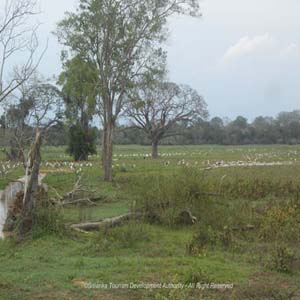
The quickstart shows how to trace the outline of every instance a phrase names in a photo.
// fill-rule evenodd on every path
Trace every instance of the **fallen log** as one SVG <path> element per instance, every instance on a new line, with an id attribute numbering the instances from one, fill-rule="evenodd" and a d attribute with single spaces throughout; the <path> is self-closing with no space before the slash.
<path id="1" fill-rule="evenodd" d="M 97 222 L 90 222 L 75 224 L 70 225 L 69 227 L 74 230 L 81 232 L 96 231 L 104 228 L 108 228 L 113 227 L 119 225 L 121 225 L 123 222 L 138 218 L 142 216 L 141 214 L 128 213 L 128 214 L 123 215 L 116 217 L 111 218 L 107 218 Z"/>

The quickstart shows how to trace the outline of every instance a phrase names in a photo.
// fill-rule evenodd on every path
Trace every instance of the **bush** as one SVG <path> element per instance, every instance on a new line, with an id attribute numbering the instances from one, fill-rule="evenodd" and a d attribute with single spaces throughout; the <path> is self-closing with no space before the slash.
<path id="1" fill-rule="evenodd" d="M 205 253 L 208 248 L 215 248 L 216 246 L 220 246 L 226 249 L 233 245 L 234 241 L 232 231 L 225 226 L 221 231 L 211 226 L 200 226 L 197 232 L 194 236 L 190 243 L 187 244 L 187 254 L 195 256 L 206 254 Z"/>
<path id="2" fill-rule="evenodd" d="M 143 212 L 146 215 L 157 215 L 163 223 L 171 226 L 177 224 L 177 218 L 182 211 L 189 211 L 199 219 L 203 216 L 208 214 L 211 209 L 211 198 L 206 191 L 208 190 L 207 183 L 201 171 L 191 168 L 183 168 L 181 171 L 173 175 L 151 175 L 138 178 L 132 185 L 134 188 L 133 195 L 137 195 L 136 205 L 136 209 Z"/>
<path id="3" fill-rule="evenodd" d="M 193 238 L 191 242 L 187 244 L 187 253 L 190 255 L 196 256 L 204 254 L 208 247 L 216 245 L 218 240 L 218 233 L 210 226 L 203 227 L 201 225 L 198 231 Z"/>
<path id="4" fill-rule="evenodd" d="M 86 160 L 88 160 L 88 155 L 97 153 L 96 148 L 96 134 L 94 130 L 90 128 L 87 129 L 89 130 L 84 129 L 80 124 L 76 124 L 76 125 L 71 126 L 69 132 L 69 141 L 67 151 L 67 153 L 73 156 L 75 161 Z"/>

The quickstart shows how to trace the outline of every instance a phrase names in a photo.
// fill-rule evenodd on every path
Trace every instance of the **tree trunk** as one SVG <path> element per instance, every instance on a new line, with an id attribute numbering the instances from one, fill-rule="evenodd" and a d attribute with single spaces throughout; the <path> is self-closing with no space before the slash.
<path id="1" fill-rule="evenodd" d="M 158 159 L 159 155 L 158 157 L 158 144 L 159 144 L 158 140 L 153 140 L 152 143 L 152 159 Z"/>
<path id="2" fill-rule="evenodd" d="M 114 125 L 112 121 L 108 121 L 107 124 L 104 125 L 102 141 L 102 163 L 104 174 L 104 181 L 112 182 L 113 178 L 112 169 L 113 147 L 113 143 Z"/>
<path id="3" fill-rule="evenodd" d="M 32 224 L 32 215 L 36 202 L 36 198 L 38 190 L 39 178 L 39 174 L 41 159 L 41 155 L 42 135 L 38 128 L 37 130 L 35 140 L 35 141 L 31 148 L 26 166 L 26 178 L 24 192 L 23 204 L 21 216 L 21 220 L 19 230 L 19 234 L 21 237 L 25 234 L 31 230 Z"/>

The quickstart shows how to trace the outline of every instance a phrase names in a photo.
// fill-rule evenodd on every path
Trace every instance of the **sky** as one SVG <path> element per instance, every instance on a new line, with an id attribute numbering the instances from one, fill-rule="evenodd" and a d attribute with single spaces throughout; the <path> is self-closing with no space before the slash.
<path id="1" fill-rule="evenodd" d="M 300 94 L 298 89 L 300 77 L 300 0 L 200 0 L 203 17 L 199 18 L 176 16 L 169 20 L 170 35 L 165 47 L 168 52 L 169 77 L 172 81 L 189 85 L 198 91 L 205 99 L 211 116 L 228 117 L 232 119 L 239 115 L 245 116 L 251 121 L 258 115 L 275 116 L 281 111 L 288 111 L 300 109 Z M 60 58 L 61 49 L 55 37 L 51 33 L 56 29 L 56 23 L 63 18 L 65 11 L 73 11 L 76 7 L 76 0 L 40 0 L 40 7 L 43 13 L 38 17 L 42 24 L 40 28 L 41 46 L 48 40 L 48 49 L 40 67 L 41 72 L 47 76 L 58 75 L 61 69 Z"/>

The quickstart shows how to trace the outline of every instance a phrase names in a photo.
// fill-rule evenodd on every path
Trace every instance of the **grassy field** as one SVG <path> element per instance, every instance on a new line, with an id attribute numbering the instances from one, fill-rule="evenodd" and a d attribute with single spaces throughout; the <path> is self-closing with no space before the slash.
<path id="1" fill-rule="evenodd" d="M 136 209 L 152 209 L 162 218 L 160 223 L 151 222 L 147 219 L 132 221 L 121 226 L 99 232 L 79 233 L 66 231 L 55 233 L 45 230 L 32 235 L 23 244 L 17 244 L 11 238 L 0 242 L 0 299 L 173 299 L 300 299 L 300 254 L 299 247 L 300 233 L 300 146 L 165 146 L 160 148 L 160 159 L 153 161 L 149 158 L 150 147 L 134 146 L 116 146 L 114 158 L 114 183 L 103 183 L 99 156 L 90 157 L 90 162 L 73 166 L 71 158 L 66 155 L 63 148 L 44 147 L 42 171 L 48 174 L 45 179 L 51 199 L 71 191 L 80 174 L 83 187 L 97 196 L 97 206 L 72 205 L 57 210 L 63 224 L 90 220 L 94 221 L 123 214 Z M 233 284 L 233 288 L 223 289 L 188 288 L 184 289 L 131 289 L 119 287 L 101 288 L 100 284 L 158 283 L 179 283 L 190 284 L 198 282 L 203 283 Z M 182 209 L 190 209 L 199 221 L 194 226 L 175 225 L 175 215 Z M 23 172 L 19 165 L 5 178 L 0 178 L 0 190 L 11 180 L 18 178 Z M 87 288 L 90 284 L 99 284 L 98 288 Z"/>

